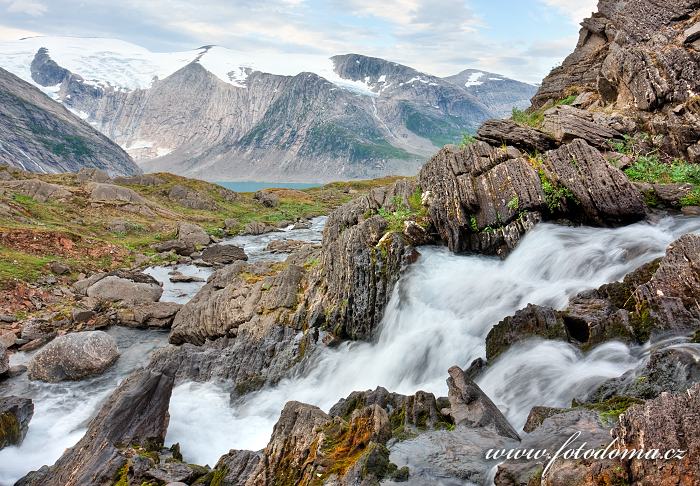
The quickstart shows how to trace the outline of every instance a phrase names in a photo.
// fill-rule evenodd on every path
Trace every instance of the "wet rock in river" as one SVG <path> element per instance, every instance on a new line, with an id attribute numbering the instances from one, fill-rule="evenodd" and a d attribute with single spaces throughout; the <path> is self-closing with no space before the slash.
<path id="1" fill-rule="evenodd" d="M 56 382 L 66 380 L 78 380 L 90 376 L 102 373 L 115 362 L 119 355 L 115 338 L 101 331 L 87 331 L 59 336 L 33 356 L 28 367 L 30 379 L 51 382 Z"/>
<path id="2" fill-rule="evenodd" d="M 34 410 L 34 406 L 31 399 L 12 396 L 0 397 L 0 449 L 13 445 L 20 445 L 24 439 L 28 430 L 29 423 L 32 417 Z"/>
<path id="3" fill-rule="evenodd" d="M 138 304 L 158 301 L 162 294 L 163 290 L 160 284 L 152 277 L 144 273 L 119 270 L 114 272 L 104 273 L 99 273 L 75 283 L 73 287 L 78 294 L 90 297 L 100 301 L 115 302 L 122 302 L 134 304 Z"/>
<path id="4" fill-rule="evenodd" d="M 67 450 L 54 465 L 31 472 L 17 482 L 18 486 L 80 486 L 96 484 L 113 484 L 120 480 L 128 481 L 133 472 L 128 454 L 135 458 L 139 453 L 161 450 L 167 429 L 169 403 L 174 381 L 172 377 L 146 370 L 138 370 L 125 379 L 104 403 L 97 414 L 89 423 L 87 432 L 75 446 Z"/>
<path id="5" fill-rule="evenodd" d="M 217 264 L 223 264 L 223 265 L 232 263 L 236 261 L 247 261 L 248 257 L 243 249 L 234 245 L 221 244 L 210 246 L 204 249 L 202 253 L 201 259 L 208 263 Z"/>

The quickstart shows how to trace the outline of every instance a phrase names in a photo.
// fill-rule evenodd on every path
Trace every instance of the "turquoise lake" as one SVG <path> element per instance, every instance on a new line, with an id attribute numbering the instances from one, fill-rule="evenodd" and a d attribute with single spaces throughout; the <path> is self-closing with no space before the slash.
<path id="1" fill-rule="evenodd" d="M 264 189 L 271 188 L 306 189 L 320 186 L 323 184 L 317 183 L 272 182 L 250 181 L 234 181 L 230 182 L 217 182 L 215 183 L 236 192 L 253 192 Z"/>

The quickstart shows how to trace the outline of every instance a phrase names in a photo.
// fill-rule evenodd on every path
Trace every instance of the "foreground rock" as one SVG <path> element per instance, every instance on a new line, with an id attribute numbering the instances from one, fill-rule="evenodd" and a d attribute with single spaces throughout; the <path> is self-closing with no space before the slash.
<path id="1" fill-rule="evenodd" d="M 10 369 L 9 360 L 9 356 L 7 352 L 6 346 L 4 344 L 0 344 L 0 376 L 4 375 Z M 13 339 L 13 345 L 14 343 L 14 337 Z"/>
<path id="2" fill-rule="evenodd" d="M 9 397 L 0 397 L 0 450 L 7 446 L 21 444 L 28 430 L 28 426 L 34 411 L 34 406 L 32 400 L 25 398 L 11 396 Z"/>
<path id="3" fill-rule="evenodd" d="M 543 218 L 567 218 L 577 222 L 606 226 L 631 223 L 645 217 L 645 208 L 641 194 L 622 172 L 608 163 L 598 150 L 579 139 L 548 152 L 542 158 L 530 156 L 513 147 L 497 148 L 478 141 L 459 151 L 446 146 L 425 165 L 419 175 L 419 185 L 428 196 L 429 215 L 442 240 L 455 252 L 474 252 L 505 255 L 515 247 L 522 236 Z"/>
<path id="4" fill-rule="evenodd" d="M 28 366 L 29 379 L 51 382 L 57 382 L 65 380 L 77 380 L 104 372 L 107 368 L 113 364 L 119 356 L 116 341 L 113 337 L 101 331 L 88 331 L 63 335 L 56 338 L 33 356 Z"/>
<path id="5" fill-rule="evenodd" d="M 449 369 L 450 377 L 447 381 L 449 389 L 450 415 L 456 425 L 466 425 L 473 428 L 487 427 L 492 428 L 501 436 L 517 440 L 521 440 L 517 433 L 495 405 L 473 381 L 469 379 L 461 369 L 455 366 Z"/>
<path id="6" fill-rule="evenodd" d="M 173 383 L 172 377 L 145 370 L 135 372 L 122 382 L 102 406 L 96 417 L 91 420 L 85 435 L 75 446 L 67 450 L 53 466 L 31 472 L 17 482 L 18 486 L 76 486 L 104 484 L 113 484 L 122 480 L 127 484 L 139 450 L 143 453 L 158 450 L 162 447 L 168 424 L 168 409 Z"/>

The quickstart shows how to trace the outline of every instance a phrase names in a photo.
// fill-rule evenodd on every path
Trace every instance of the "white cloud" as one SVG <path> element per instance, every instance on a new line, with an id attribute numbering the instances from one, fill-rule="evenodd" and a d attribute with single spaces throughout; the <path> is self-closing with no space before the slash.
<path id="1" fill-rule="evenodd" d="M 41 16 L 48 11 L 48 7 L 44 4 L 36 0 L 2 0 L 3 3 L 7 4 L 7 11 L 10 13 L 17 13 L 32 16 L 34 17 Z"/>
<path id="2" fill-rule="evenodd" d="M 12 27 L 0 25 L 0 41 L 12 41 L 27 37 L 31 37 L 40 35 L 42 34 L 32 31 L 23 29 L 19 29 Z"/>
<path id="3" fill-rule="evenodd" d="M 586 18 L 591 16 L 591 13 L 597 11 L 597 0 L 540 0 L 546 5 L 555 8 L 568 17 L 573 23 L 578 24 Z"/>

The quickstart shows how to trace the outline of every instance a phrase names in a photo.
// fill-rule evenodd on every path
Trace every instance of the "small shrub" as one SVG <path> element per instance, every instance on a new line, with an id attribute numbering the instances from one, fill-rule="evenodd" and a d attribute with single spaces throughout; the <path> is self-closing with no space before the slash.
<path id="1" fill-rule="evenodd" d="M 461 148 L 465 148 L 475 143 L 476 139 L 473 135 L 464 133 L 466 134 L 463 134 L 462 139 L 459 145 Z"/>
<path id="2" fill-rule="evenodd" d="M 638 157 L 634 164 L 624 171 L 628 178 L 634 181 L 652 183 L 688 183 L 697 185 L 700 184 L 700 164 L 691 164 L 681 159 L 677 159 L 668 164 L 661 161 L 657 155 L 646 155 Z"/>
<path id="3" fill-rule="evenodd" d="M 517 195 L 516 195 L 507 203 L 507 207 L 511 210 L 513 211 L 517 211 L 519 207 L 519 199 Z"/>

